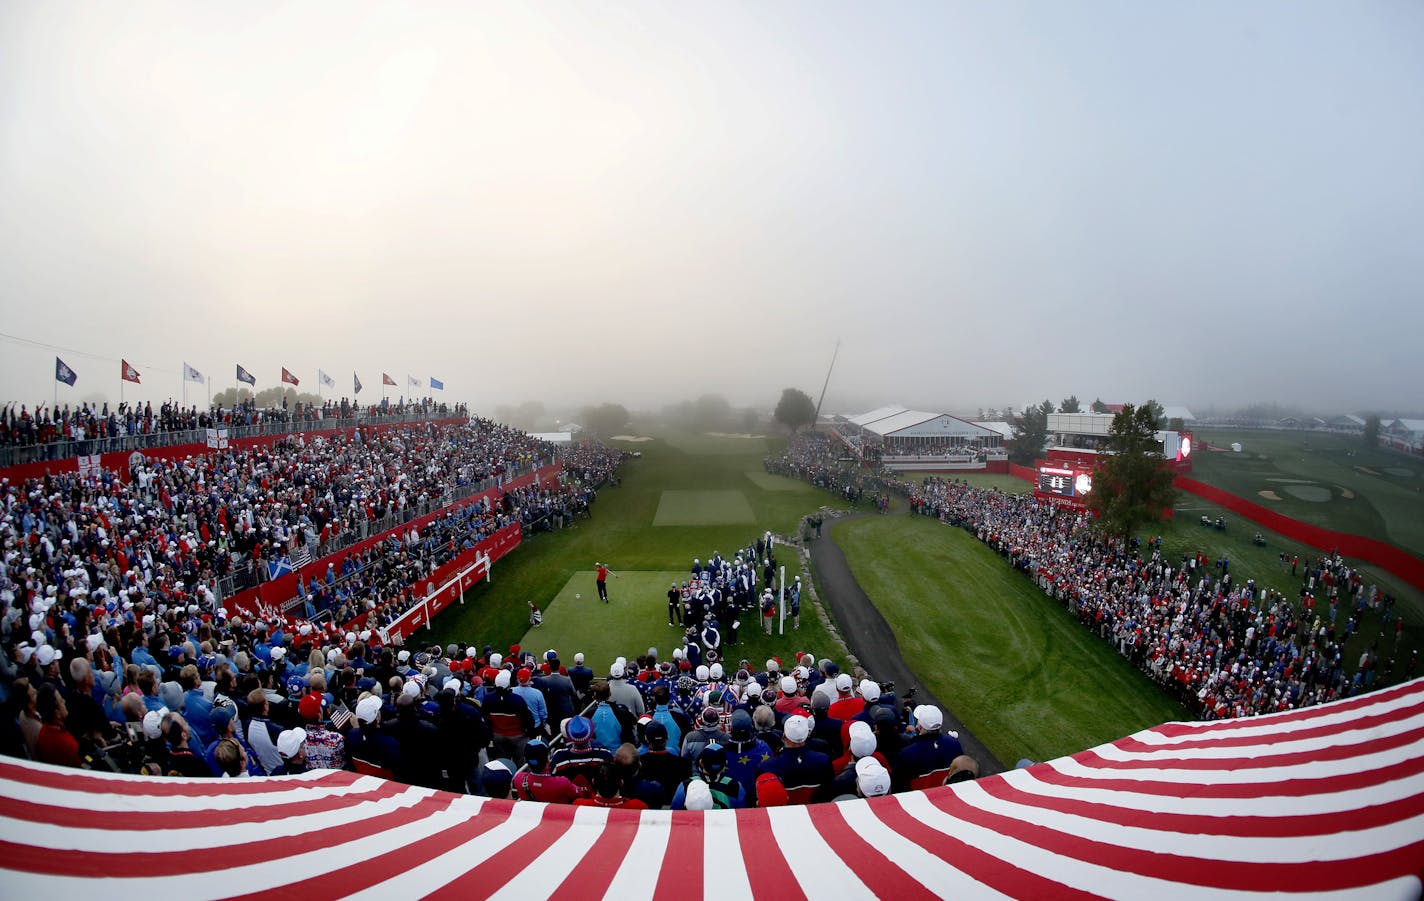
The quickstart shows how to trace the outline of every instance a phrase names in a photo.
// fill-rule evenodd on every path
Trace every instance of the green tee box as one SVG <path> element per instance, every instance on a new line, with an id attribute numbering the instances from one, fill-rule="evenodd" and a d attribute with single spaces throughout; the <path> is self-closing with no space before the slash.
<path id="1" fill-rule="evenodd" d="M 679 585 L 690 576 L 686 571 L 624 571 L 613 568 L 607 584 L 610 601 L 605 604 L 598 598 L 595 570 L 576 572 L 543 609 L 543 623 L 526 631 L 521 646 L 540 656 L 548 649 L 558 650 L 563 664 L 571 665 L 574 653 L 584 652 L 587 665 L 599 676 L 606 676 L 609 664 L 618 656 L 633 657 L 646 651 L 648 647 L 657 647 L 661 656 L 669 658 L 675 641 L 679 647 L 682 630 L 667 627 L 667 592 L 674 581 Z"/>
<path id="2" fill-rule="evenodd" d="M 755 522 L 753 512 L 744 494 L 736 490 L 664 490 L 653 521 L 655 526 L 719 525 L 737 524 L 749 524 Z"/>

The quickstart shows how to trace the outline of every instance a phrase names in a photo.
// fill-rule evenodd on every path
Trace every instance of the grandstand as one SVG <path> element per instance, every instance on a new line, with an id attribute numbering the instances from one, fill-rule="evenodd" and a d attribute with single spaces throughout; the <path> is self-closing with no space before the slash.
<path id="1" fill-rule="evenodd" d="M 892 404 L 862 414 L 833 417 L 832 424 L 834 432 L 858 460 L 879 463 L 892 470 L 1007 472 L 1007 454 L 1004 448 L 1004 436 L 999 430 L 947 414 L 913 410 Z"/>
<path id="2" fill-rule="evenodd" d="M 461 645 L 401 649 L 409 631 L 463 594 L 467 579 L 488 571 L 487 542 L 514 538 L 589 501 L 578 490 L 613 473 L 619 455 L 593 447 L 558 449 L 489 421 L 429 421 L 232 446 L 114 471 L 100 466 L 6 484 L 4 590 L 31 627 L 10 630 L 3 650 L 24 682 L 10 682 L 5 753 L 41 761 L 0 763 L 0 839 L 7 843 L 5 886 L 16 897 L 89 890 L 101 878 L 107 895 L 150 895 L 165 880 L 203 879 L 203 895 L 311 891 L 339 894 L 411 885 L 534 894 L 657 894 L 690 887 L 697 893 L 835 890 L 839 896 L 961 892 L 1039 895 L 1091 890 L 1336 888 L 1416 891 L 1421 837 L 1408 818 L 1420 793 L 1407 779 L 1420 759 L 1416 741 L 1419 683 L 1252 723 L 1170 724 L 1073 757 L 974 782 L 971 765 L 947 758 L 907 785 L 911 744 L 937 741 L 938 709 L 913 708 L 869 678 L 844 684 L 829 660 L 725 664 L 691 638 L 669 662 L 643 655 L 564 667 L 557 654 Z M 580 709 L 599 725 L 601 675 L 627 706 L 648 707 L 649 721 L 601 720 L 618 742 L 657 744 L 651 721 L 744 746 L 833 748 L 843 780 L 797 784 L 801 770 L 782 770 L 756 788 L 757 811 L 705 811 L 689 790 L 677 812 L 638 809 L 649 783 L 602 766 L 569 809 L 532 794 L 508 801 L 508 771 L 523 763 L 524 738 L 560 731 L 562 767 L 589 741 L 564 714 Z M 1276 840 L 1269 874 L 1220 853 L 1221 837 L 1257 834 L 1266 819 Z M 864 427 L 876 447 L 908 450 L 906 429 L 929 422 L 900 412 Z M 257 583 L 220 601 L 222 567 L 249 572 Z M 558 772 L 535 762 L 520 784 L 547 791 Z M 1314 846 L 1329 840 L 1336 862 L 1366 861 L 1322 874 Z M 488 742 L 518 750 L 509 767 L 478 754 Z M 817 433 L 806 461 L 831 453 L 835 439 Z M 778 799 L 842 801 L 815 807 L 773 810 Z M 733 829 L 738 855 L 703 839 Z M 1286 787 L 1301 799 L 1295 807 L 1263 804 Z M 702 600 L 715 607 L 719 576 L 704 576 Z M 168 776 L 161 792 L 149 778 L 98 773 L 104 769 Z M 530 730 L 536 696 L 548 706 L 540 732 Z M 282 569 L 304 556 L 318 578 Z M 96 772 L 81 775 L 51 764 L 87 762 Z M 206 772 L 267 777 L 213 782 Z M 757 572 L 722 560 L 715 572 Z M 349 824 L 352 842 L 322 827 Z M 70 723 L 54 698 L 68 691 Z M 107 811 L 102 831 L 85 810 Z M 100 740 L 113 721 L 129 727 Z M 1325 766 L 1310 753 L 1328 747 Z M 1356 825 L 1341 836 L 1338 817 Z"/>

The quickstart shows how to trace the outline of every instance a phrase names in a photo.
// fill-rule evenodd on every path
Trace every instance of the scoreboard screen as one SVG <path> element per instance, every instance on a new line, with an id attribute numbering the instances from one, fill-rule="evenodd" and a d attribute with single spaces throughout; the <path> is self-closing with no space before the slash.
<path id="1" fill-rule="evenodd" d="M 1041 492 L 1067 498 L 1075 497 L 1074 485 L 1076 472 L 1069 470 L 1046 468 L 1039 468 L 1038 473 L 1038 487 Z"/>
<path id="2" fill-rule="evenodd" d="M 1042 467 L 1038 471 L 1038 493 L 1070 499 L 1080 498 L 1088 494 L 1092 488 L 1091 473 L 1083 471 Z"/>

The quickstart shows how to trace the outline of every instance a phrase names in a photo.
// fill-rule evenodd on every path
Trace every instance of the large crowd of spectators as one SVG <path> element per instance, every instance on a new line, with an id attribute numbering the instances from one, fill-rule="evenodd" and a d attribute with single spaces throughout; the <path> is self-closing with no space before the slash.
<path id="1" fill-rule="evenodd" d="M 281 406 L 258 407 L 250 398 L 228 408 L 218 404 L 207 408 L 167 401 L 155 408 L 152 403 L 119 403 L 111 408 L 107 402 L 55 407 L 41 403 L 30 409 L 27 404 L 7 403 L 0 408 L 0 447 L 45 445 L 100 439 L 120 439 L 214 428 L 229 428 L 280 423 L 295 427 L 334 419 L 367 421 L 416 416 L 441 417 L 465 417 L 469 412 L 463 404 L 449 405 L 429 398 L 380 402 L 364 406 L 344 398 L 318 404 L 282 402 Z"/>
<path id="2" fill-rule="evenodd" d="M 1158 539 L 1126 543 L 1105 541 L 1088 527 L 1087 513 L 1022 495 L 1011 495 L 954 481 L 931 479 L 909 493 L 912 510 L 962 527 L 1002 555 L 1130 661 L 1168 689 L 1202 719 L 1235 717 L 1300 708 L 1352 695 L 1394 675 L 1396 662 L 1386 654 L 1398 641 L 1400 623 L 1393 613 L 1393 600 L 1335 553 L 1295 566 L 1302 581 L 1296 598 L 1236 577 L 1228 560 L 1212 560 L 1199 553 L 1168 560 Z M 1373 640 L 1357 659 L 1346 658 L 1345 643 L 1357 629 L 1367 607 L 1377 611 L 1395 635 Z M 1412 676 L 1417 662 L 1409 660 L 1405 675 Z"/>
<path id="3" fill-rule="evenodd" d="M 0 479 L 0 701 L 12 706 L 4 728 L 16 725 L 14 704 L 53 718 L 73 710 L 78 736 L 123 739 L 129 732 L 106 725 L 134 719 L 113 716 L 121 696 L 189 686 L 180 663 L 189 641 L 206 685 L 217 672 L 211 654 L 221 654 L 231 675 L 247 674 L 236 651 L 259 636 L 284 629 L 313 643 L 320 636 L 342 636 L 341 624 L 360 615 L 363 636 L 380 635 L 411 599 L 410 583 L 507 524 L 521 523 L 526 530 L 562 527 L 583 515 L 622 455 L 593 445 L 581 448 L 576 471 L 447 510 L 419 529 L 405 528 L 322 573 L 299 569 L 296 610 L 252 627 L 222 607 L 222 578 L 237 570 L 264 573 L 270 560 L 312 559 L 346 538 L 377 534 L 402 515 L 448 506 L 459 490 L 494 486 L 557 457 L 557 448 L 514 429 L 478 418 L 457 424 L 430 420 L 339 434 L 299 434 L 266 447 L 235 448 L 173 460 L 145 459 L 125 474 L 102 468 L 12 482 Z M 33 756 L 41 733 L 32 731 L 23 751 Z M 67 744 L 51 729 L 49 743 Z M 94 716 L 97 703 L 110 719 Z"/>
<path id="4" fill-rule="evenodd" d="M 865 502 L 882 511 L 888 509 L 889 497 L 894 494 L 906 494 L 911 484 L 884 467 L 860 465 L 854 458 L 846 458 L 846 447 L 838 437 L 825 432 L 805 431 L 797 435 L 780 457 L 767 457 L 763 464 L 767 472 L 800 479 L 820 488 L 840 494 L 853 508 Z"/>
<path id="5" fill-rule="evenodd" d="M 935 707 L 911 704 L 861 671 L 842 673 L 834 662 L 807 654 L 787 663 L 723 659 L 691 637 L 663 660 L 654 648 L 634 658 L 619 657 L 597 673 L 576 653 L 566 667 L 556 649 L 537 654 L 514 646 L 507 653 L 461 644 L 419 649 L 387 647 L 370 633 L 329 636 L 318 630 L 285 631 L 279 621 L 253 623 L 173 609 L 108 626 L 81 618 L 78 637 L 54 634 L 54 643 L 21 647 L 6 681 L 8 695 L 0 712 L 0 752 L 61 765 L 165 776 L 237 778 L 335 768 L 387 776 L 414 785 L 507 798 L 610 807 L 696 809 L 785 805 L 873 796 L 975 778 L 979 770 Z"/>
<path id="6" fill-rule="evenodd" d="M 1295 598 L 1236 577 L 1228 561 L 1190 553 L 1177 560 L 1165 559 L 1159 539 L 1125 544 L 1102 541 L 1081 511 L 952 480 L 929 478 L 922 485 L 903 480 L 888 470 L 845 466 L 835 439 L 824 434 L 803 434 L 792 442 L 783 458 L 767 461 L 768 470 L 798 477 L 852 499 L 862 483 L 907 497 L 912 511 L 965 528 L 999 553 L 1204 720 L 1299 708 L 1351 695 L 1397 675 L 1412 678 L 1418 665 L 1416 652 L 1405 662 L 1393 658 L 1403 628 L 1392 599 L 1336 553 L 1289 566 L 1302 582 Z M 1386 632 L 1356 655 L 1346 655 L 1346 642 L 1359 632 L 1367 608 L 1378 613 Z"/>

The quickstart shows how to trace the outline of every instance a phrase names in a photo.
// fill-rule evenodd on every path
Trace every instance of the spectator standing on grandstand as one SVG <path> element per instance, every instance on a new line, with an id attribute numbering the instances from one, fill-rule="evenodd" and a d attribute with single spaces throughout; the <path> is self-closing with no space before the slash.
<path id="1" fill-rule="evenodd" d="M 661 721 L 655 720 L 647 723 L 644 729 L 645 744 L 640 750 L 640 770 L 645 777 L 657 783 L 662 791 L 662 806 L 668 806 L 674 794 L 690 775 L 690 761 L 669 749 L 669 731 Z"/>
<path id="2" fill-rule="evenodd" d="M 626 660 L 620 657 L 611 665 L 608 682 L 611 699 L 616 703 L 620 704 L 632 713 L 634 719 L 642 716 L 645 711 L 645 704 L 642 695 L 638 690 L 628 683 L 625 677 L 627 664 Z"/>
<path id="3" fill-rule="evenodd" d="M 612 762 L 613 752 L 604 747 L 598 747 L 593 744 L 593 725 L 587 717 L 575 716 L 565 721 L 561 728 L 565 745 L 551 755 L 550 772 L 586 787 L 592 787 L 596 776 L 601 767 Z"/>
<path id="4" fill-rule="evenodd" d="M 305 757 L 307 770 L 326 769 L 346 769 L 345 739 L 341 734 L 326 727 L 324 719 L 323 699 L 321 694 L 313 692 L 303 696 L 298 706 L 299 713 L 305 724 Z"/>
<path id="5" fill-rule="evenodd" d="M 274 775 L 283 770 L 283 762 L 277 746 L 277 740 L 283 730 L 269 719 L 269 703 L 265 690 L 259 686 L 249 690 L 247 700 L 248 720 L 246 724 L 246 734 L 248 744 L 256 754 L 258 763 L 267 775 Z"/>
<path id="6" fill-rule="evenodd" d="M 942 732 L 943 716 L 939 708 L 931 705 L 921 705 L 913 711 L 916 722 L 914 732 L 898 756 L 894 770 L 894 787 L 896 791 L 924 789 L 942 785 L 952 772 L 954 760 L 964 754 L 956 732 Z"/>
<path id="7" fill-rule="evenodd" d="M 607 566 L 600 562 L 595 564 L 596 568 L 596 586 L 599 597 L 607 604 L 609 601 L 607 590 L 607 580 L 610 574 L 617 578 L 617 574 L 610 571 Z"/>
<path id="8" fill-rule="evenodd" d="M 534 718 L 525 699 L 511 689 L 511 673 L 506 669 L 501 669 L 494 678 L 494 692 L 485 695 L 484 709 L 493 734 L 491 756 L 508 758 L 522 766 L 524 759 L 524 745 L 537 734 Z"/>
<path id="9" fill-rule="evenodd" d="M 764 764 L 761 771 L 775 774 L 785 787 L 791 804 L 806 804 L 820 788 L 831 781 L 833 777 L 831 761 L 828 755 L 805 747 L 811 732 L 809 717 L 794 715 L 786 718 L 783 724 L 783 749 Z"/>
<path id="10" fill-rule="evenodd" d="M 394 771 L 399 768 L 400 746 L 392 737 L 382 731 L 380 723 L 382 708 L 380 696 L 367 693 L 358 700 L 355 709 L 356 728 L 345 736 L 348 763 L 354 766 L 358 760 L 370 765 Z"/>
<path id="11" fill-rule="evenodd" d="M 594 677 L 593 669 L 585 664 L 585 658 L 583 652 L 577 652 L 574 657 L 574 665 L 567 670 L 569 678 L 574 687 L 576 703 L 580 708 L 587 704 L 591 696 L 591 689 Z"/>
<path id="12" fill-rule="evenodd" d="M 718 744 L 725 747 L 731 740 L 721 729 L 721 712 L 717 707 L 704 707 L 698 718 L 698 726 L 684 737 L 681 750 L 682 756 L 694 762 L 706 747 L 712 744 Z"/>
<path id="13" fill-rule="evenodd" d="M 212 778 L 213 773 L 207 762 L 198 755 L 190 746 L 192 734 L 182 715 L 171 711 L 163 718 L 162 733 L 167 742 L 167 762 L 164 768 L 164 772 L 167 776 Z"/>
<path id="14" fill-rule="evenodd" d="M 700 782 L 706 785 L 712 796 L 711 809 L 733 809 L 746 807 L 746 791 L 741 783 L 727 774 L 727 748 L 720 744 L 714 743 L 703 748 L 694 765 L 695 774 L 678 788 L 671 801 L 671 809 L 676 810 L 688 809 L 687 802 L 688 790 L 693 782 Z"/>
<path id="15" fill-rule="evenodd" d="M 516 799 L 558 804 L 572 804 L 576 799 L 587 795 L 587 790 L 566 777 L 552 774 L 549 770 L 550 754 L 548 745 L 537 739 L 529 742 L 525 749 L 527 766 L 514 777 L 512 788 L 513 795 Z"/>
<path id="16" fill-rule="evenodd" d="M 66 728 L 67 710 L 64 698 L 55 686 L 47 683 L 39 687 L 36 709 L 41 724 L 36 743 L 35 758 L 41 762 L 62 766 L 78 768 L 81 764 L 78 743 Z"/>
<path id="17" fill-rule="evenodd" d="M 570 676 L 564 672 L 557 654 L 551 651 L 546 656 L 546 662 L 541 673 L 533 679 L 532 685 L 541 691 L 547 703 L 548 713 L 547 721 L 550 733 L 566 719 L 576 713 L 576 692 Z"/>
<path id="18" fill-rule="evenodd" d="M 636 810 L 643 810 L 649 808 L 646 803 L 636 798 L 625 797 L 622 792 L 623 780 L 618 768 L 610 762 L 601 765 L 595 773 L 592 780 L 594 792 L 591 796 L 579 798 L 573 802 L 574 806 L 590 806 Z"/>
<path id="19" fill-rule="evenodd" d="M 513 688 L 514 692 L 524 699 L 534 720 L 534 729 L 537 734 L 545 734 L 548 718 L 548 706 L 544 695 L 531 684 L 532 672 L 528 667 L 523 667 L 517 673 L 517 685 Z"/>

